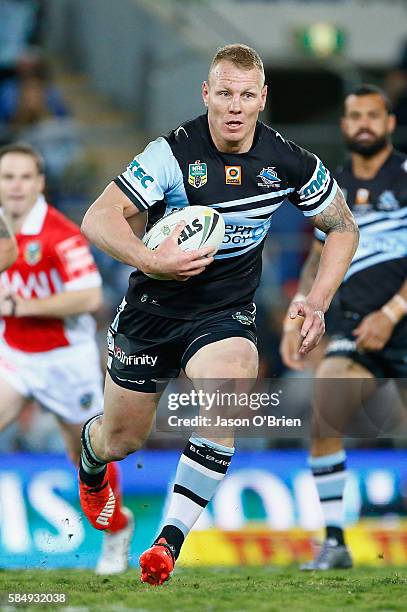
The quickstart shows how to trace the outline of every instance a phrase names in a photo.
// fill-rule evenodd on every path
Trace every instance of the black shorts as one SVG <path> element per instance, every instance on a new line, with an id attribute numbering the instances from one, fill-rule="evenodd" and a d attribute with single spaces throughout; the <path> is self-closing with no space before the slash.
<path id="1" fill-rule="evenodd" d="M 170 379 L 176 378 L 194 354 L 205 345 L 231 337 L 244 337 L 257 344 L 255 317 L 256 305 L 250 304 L 241 308 L 230 309 L 204 315 L 198 320 L 189 321 L 158 316 L 139 310 L 123 301 L 108 332 L 108 345 L 109 355 L 107 369 L 113 381 L 118 385 L 125 388 L 149 393 L 163 390 Z"/>
<path id="2" fill-rule="evenodd" d="M 393 334 L 388 342 L 382 350 L 373 352 L 359 352 L 356 347 L 356 343 L 355 336 L 352 335 L 352 331 L 360 324 L 362 317 L 357 313 L 350 312 L 346 311 L 336 318 L 332 336 L 326 350 L 325 357 L 346 357 L 363 366 L 368 370 L 377 378 L 400 378 L 407 379 L 407 320 L 402 320 L 395 328 Z"/>

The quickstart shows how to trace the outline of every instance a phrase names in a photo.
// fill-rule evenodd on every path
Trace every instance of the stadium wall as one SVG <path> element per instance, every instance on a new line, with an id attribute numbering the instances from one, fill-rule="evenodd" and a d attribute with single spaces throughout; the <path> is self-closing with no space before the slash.
<path id="1" fill-rule="evenodd" d="M 274 451 L 239 452 L 234 459 L 228 476 L 221 485 L 214 499 L 191 534 L 183 550 L 182 562 L 189 565 L 242 565 L 284 564 L 302 561 L 311 556 L 315 538 L 322 523 L 316 491 L 307 468 L 305 451 Z M 62 455 L 0 455 L 0 558 L 2 568 L 93 567 L 100 550 L 102 536 L 81 516 L 77 495 L 76 472 Z M 407 565 L 407 513 L 405 493 L 407 478 L 407 451 L 361 450 L 349 453 L 350 476 L 345 496 L 347 525 L 356 562 L 375 565 Z M 122 462 L 125 503 L 135 512 L 137 526 L 133 541 L 131 563 L 137 565 L 139 555 L 150 544 L 158 529 L 179 458 L 179 451 L 156 451 L 139 452 Z"/>

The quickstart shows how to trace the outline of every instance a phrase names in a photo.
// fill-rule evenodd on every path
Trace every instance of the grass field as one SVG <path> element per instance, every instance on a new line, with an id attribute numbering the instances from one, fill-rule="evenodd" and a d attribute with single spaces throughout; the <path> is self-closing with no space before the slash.
<path id="1" fill-rule="evenodd" d="M 176 611 L 215 612 L 229 610 L 234 612 L 247 611 L 257 611 L 279 612 L 285 610 L 295 612 L 379 610 L 383 612 L 407 610 L 407 570 L 360 568 L 350 571 L 303 574 L 294 569 L 260 568 L 243 568 L 179 569 L 168 583 L 161 587 L 152 587 L 139 583 L 138 571 L 132 570 L 118 577 L 97 577 L 89 571 L 68 570 L 6 571 L 0 572 L 0 589 L 3 595 L 2 611 L 21 610 L 68 610 L 72 612 L 91 612 L 162 611 Z M 7 603 L 7 593 L 67 593 L 66 604 L 44 604 L 11 606 Z"/>

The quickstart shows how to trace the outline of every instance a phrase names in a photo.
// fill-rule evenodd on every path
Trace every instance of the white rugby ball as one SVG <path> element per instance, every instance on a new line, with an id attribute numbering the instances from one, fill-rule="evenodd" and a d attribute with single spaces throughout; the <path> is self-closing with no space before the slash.
<path id="1" fill-rule="evenodd" d="M 184 221 L 186 225 L 177 242 L 183 251 L 188 251 L 197 249 L 206 246 L 210 246 L 214 248 L 216 253 L 223 240 L 225 232 L 225 224 L 222 215 L 216 211 L 208 207 L 199 205 L 192 205 L 170 213 L 158 220 L 142 238 L 143 243 L 149 248 L 153 250 L 159 246 L 172 232 L 180 221 Z M 169 280 L 168 276 L 148 274 L 148 276 L 157 280 Z"/>

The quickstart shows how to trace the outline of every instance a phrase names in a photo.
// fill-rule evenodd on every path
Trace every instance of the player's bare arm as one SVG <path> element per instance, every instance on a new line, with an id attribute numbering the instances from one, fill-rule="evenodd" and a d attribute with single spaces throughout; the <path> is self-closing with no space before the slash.
<path id="1" fill-rule="evenodd" d="M 304 301 L 295 302 L 290 306 L 289 315 L 290 319 L 294 319 L 299 316 L 305 317 L 301 329 L 301 334 L 303 341 L 299 350 L 299 355 L 305 355 L 317 345 L 325 330 L 324 321 L 324 314 L 328 309 L 334 295 L 341 283 L 355 253 L 358 243 L 359 230 L 352 214 L 347 205 L 340 189 L 338 189 L 333 200 L 326 209 L 311 219 L 315 227 L 326 233 L 327 237 L 323 247 L 315 279 Z"/>
<path id="2" fill-rule="evenodd" d="M 102 303 L 102 292 L 100 287 L 95 287 L 86 289 L 71 291 L 67 291 L 44 298 L 38 298 L 26 299 L 14 294 L 8 289 L 0 289 L 0 316 L 28 317 L 49 318 L 62 318 L 87 313 L 92 313 L 97 311 L 100 307 Z"/>
<path id="3" fill-rule="evenodd" d="M 290 319 L 287 314 L 283 326 L 283 330 L 280 346 L 280 352 L 284 364 L 291 369 L 296 370 L 303 370 L 307 365 L 306 360 L 299 355 L 299 350 L 302 342 L 301 329 L 304 320 L 302 316 L 294 319 Z M 292 301 L 301 301 L 311 290 L 317 274 L 323 248 L 323 243 L 315 239 L 313 242 L 307 258 L 303 265 L 300 276 L 298 287 L 298 292 Z"/>
<path id="4" fill-rule="evenodd" d="M 165 274 L 176 280 L 186 280 L 190 277 L 201 273 L 213 260 L 211 247 L 204 247 L 196 251 L 183 252 L 178 245 L 178 239 L 184 227 L 181 223 L 167 239 L 163 241 L 159 247 L 153 251 L 147 248 L 131 229 L 135 224 L 133 218 L 140 212 L 114 183 L 110 183 L 105 190 L 87 211 L 82 223 L 81 230 L 90 241 L 112 257 L 128 265 L 138 268 L 145 273 L 156 274 Z"/>
<path id="5" fill-rule="evenodd" d="M 16 242 L 10 228 L 3 215 L 0 212 L 0 273 L 6 269 L 13 264 L 17 257 L 18 253 Z"/>
<path id="6" fill-rule="evenodd" d="M 357 327 L 353 331 L 353 335 L 355 336 L 357 349 L 361 351 L 381 351 L 390 339 L 396 326 L 407 314 L 407 281 L 405 281 L 397 293 L 386 303 L 378 310 L 372 312 L 365 316 Z"/>

